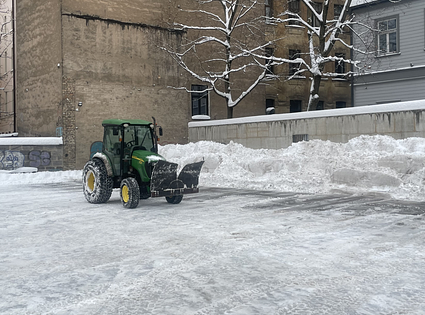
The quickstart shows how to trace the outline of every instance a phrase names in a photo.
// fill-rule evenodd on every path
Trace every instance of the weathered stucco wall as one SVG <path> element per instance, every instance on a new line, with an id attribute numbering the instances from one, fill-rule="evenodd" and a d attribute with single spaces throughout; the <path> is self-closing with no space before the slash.
<path id="1" fill-rule="evenodd" d="M 62 80 L 61 17 L 60 0 L 20 0 L 16 2 L 17 8 L 16 33 L 17 47 L 17 68 L 15 73 L 17 81 L 17 101 L 16 105 L 17 121 L 17 130 L 21 136 L 55 136 L 57 127 L 61 125 L 62 109 Z"/>
<path id="2" fill-rule="evenodd" d="M 251 148 L 279 149 L 288 147 L 294 142 L 313 139 L 328 140 L 334 142 L 344 142 L 361 135 L 389 135 L 396 139 L 401 139 L 411 137 L 425 137 L 425 101 L 414 101 L 401 104 L 393 104 L 310 112 L 251 117 L 237 119 L 217 121 L 193 122 L 189 123 L 189 140 L 193 142 L 205 140 L 223 143 L 236 142 Z"/>

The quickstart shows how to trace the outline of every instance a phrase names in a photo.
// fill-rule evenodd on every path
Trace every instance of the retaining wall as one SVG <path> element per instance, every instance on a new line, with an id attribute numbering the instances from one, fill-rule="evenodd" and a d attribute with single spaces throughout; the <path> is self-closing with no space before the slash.
<path id="1" fill-rule="evenodd" d="M 344 142 L 361 135 L 388 135 L 396 139 L 401 139 L 411 137 L 425 137 L 425 100 L 408 102 L 319 111 L 249 117 L 224 120 L 206 121 L 193 121 L 189 123 L 189 141 L 194 142 L 204 140 L 223 143 L 236 142 L 250 148 L 259 149 L 259 148 L 272 149 L 286 148 L 295 142 L 314 139 L 329 140 L 333 142 Z"/>
<path id="2" fill-rule="evenodd" d="M 38 169 L 38 171 L 54 171 L 63 170 L 63 151 L 62 138 L 46 138 L 38 137 L 34 138 L 30 137 L 0 137 L 0 170 L 14 170 L 23 167 L 34 167 Z"/>

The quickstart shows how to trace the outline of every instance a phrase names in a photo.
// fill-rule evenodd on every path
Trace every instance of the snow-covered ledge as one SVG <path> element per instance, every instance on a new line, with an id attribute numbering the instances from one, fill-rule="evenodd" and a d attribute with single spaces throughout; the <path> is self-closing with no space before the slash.
<path id="1" fill-rule="evenodd" d="M 211 126 L 241 124 L 279 121 L 329 117 L 359 115 L 364 114 L 385 113 L 419 110 L 425 110 L 425 100 L 419 100 L 417 101 L 413 101 L 387 104 L 364 106 L 325 110 L 320 110 L 305 112 L 290 113 L 269 115 L 253 116 L 221 120 L 214 120 L 198 122 L 189 122 L 189 127 Z"/>
<path id="2" fill-rule="evenodd" d="M 18 137 L 12 136 L 14 137 L 0 137 L 0 145 L 62 145 L 63 141 L 62 137 Z"/>

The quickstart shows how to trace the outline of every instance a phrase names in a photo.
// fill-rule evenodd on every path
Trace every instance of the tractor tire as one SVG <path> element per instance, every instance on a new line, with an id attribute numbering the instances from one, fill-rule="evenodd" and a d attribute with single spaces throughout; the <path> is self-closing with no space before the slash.
<path id="1" fill-rule="evenodd" d="M 89 203 L 98 204 L 107 202 L 110 198 L 112 193 L 113 185 L 112 177 L 111 179 L 107 174 L 107 170 L 103 162 L 99 159 L 95 159 L 87 162 L 83 170 L 83 191 L 86 199 Z"/>
<path id="2" fill-rule="evenodd" d="M 126 178 L 121 182 L 120 187 L 120 194 L 122 203 L 125 208 L 131 208 L 129 209 L 135 208 L 138 206 L 140 198 L 140 192 L 138 183 L 136 179 L 131 177 L 127 178 Z"/>
<path id="3" fill-rule="evenodd" d="M 183 195 L 177 195 L 175 196 L 169 197 L 165 197 L 168 203 L 173 204 L 178 204 L 182 201 L 183 197 Z"/>

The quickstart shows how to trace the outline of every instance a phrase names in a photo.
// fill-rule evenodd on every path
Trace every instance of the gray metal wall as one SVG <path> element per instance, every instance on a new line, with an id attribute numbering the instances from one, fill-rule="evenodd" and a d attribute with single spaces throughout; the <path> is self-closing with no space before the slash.
<path id="1" fill-rule="evenodd" d="M 375 5 L 367 5 L 353 10 L 357 20 L 375 27 L 376 20 L 394 16 L 398 16 L 398 22 L 399 52 L 395 54 L 389 54 L 385 56 L 377 56 L 373 53 L 368 55 L 354 54 L 354 60 L 361 61 L 359 75 L 355 77 L 353 90 L 354 100 L 354 106 L 358 106 L 380 104 L 384 102 L 404 101 L 425 99 L 425 17 L 425 0 L 405 0 L 396 3 L 386 2 Z M 365 40 L 370 47 L 377 47 L 375 42 L 376 37 L 366 32 Z M 353 37 L 355 47 L 366 50 L 357 36 Z M 365 29 L 355 28 L 359 31 L 366 31 Z"/>

